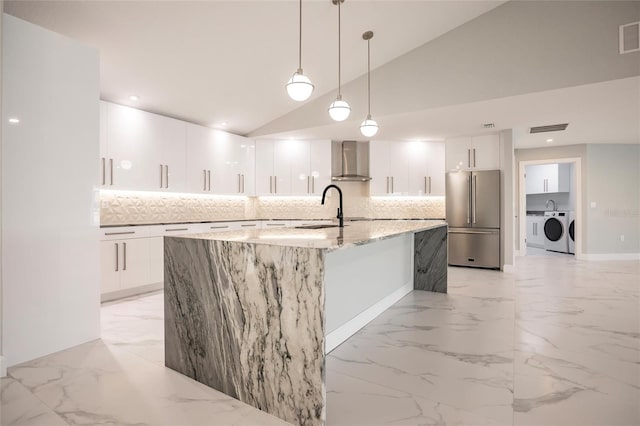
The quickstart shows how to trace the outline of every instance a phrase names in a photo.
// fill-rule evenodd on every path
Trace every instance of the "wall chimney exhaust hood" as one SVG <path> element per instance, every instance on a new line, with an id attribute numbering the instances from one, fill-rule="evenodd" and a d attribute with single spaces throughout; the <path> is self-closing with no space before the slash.
<path id="1" fill-rule="evenodd" d="M 349 141 L 332 141 L 332 181 L 356 181 L 365 182 L 371 180 L 369 173 L 369 142 Z"/>

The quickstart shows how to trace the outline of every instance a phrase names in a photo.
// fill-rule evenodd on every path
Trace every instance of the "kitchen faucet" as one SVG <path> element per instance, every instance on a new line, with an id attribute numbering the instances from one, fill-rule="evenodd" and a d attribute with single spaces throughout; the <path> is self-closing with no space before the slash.
<path id="1" fill-rule="evenodd" d="M 552 199 L 548 199 L 546 203 L 546 207 L 544 208 L 548 209 L 549 205 L 549 203 L 552 203 L 553 205 L 553 210 L 551 211 L 556 211 L 557 209 L 555 201 Z"/>
<path id="2" fill-rule="evenodd" d="M 344 227 L 343 220 L 343 201 L 342 203 L 343 198 L 341 189 L 337 186 L 333 184 L 331 184 L 326 187 L 323 192 L 321 205 L 325 205 L 325 196 L 327 192 L 330 188 L 334 188 L 338 191 L 339 195 L 339 207 L 337 211 L 337 219 L 339 219 L 339 227 L 342 228 Z"/>

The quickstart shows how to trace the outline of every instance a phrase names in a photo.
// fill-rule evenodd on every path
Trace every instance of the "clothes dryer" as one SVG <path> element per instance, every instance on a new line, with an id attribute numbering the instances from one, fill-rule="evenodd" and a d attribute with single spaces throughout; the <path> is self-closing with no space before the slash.
<path id="1" fill-rule="evenodd" d="M 568 253 L 568 213 L 563 211 L 548 211 L 544 213 L 545 220 L 544 223 L 544 234 L 545 240 L 544 244 L 546 250 L 564 253 Z"/>

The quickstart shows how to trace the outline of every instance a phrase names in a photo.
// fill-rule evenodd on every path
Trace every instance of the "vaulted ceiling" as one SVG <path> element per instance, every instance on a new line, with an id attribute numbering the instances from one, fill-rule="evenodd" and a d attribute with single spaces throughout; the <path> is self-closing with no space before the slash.
<path id="1" fill-rule="evenodd" d="M 98 48 L 101 56 L 101 93 L 103 99 L 254 137 L 362 139 L 357 128 L 366 113 L 366 45 L 361 36 L 367 29 L 375 32 L 372 42 L 372 112 L 382 127 L 376 138 L 397 139 L 443 139 L 450 136 L 483 133 L 483 123 L 495 123 L 495 129 L 514 128 L 516 147 L 544 146 L 548 135 L 527 135 L 530 126 L 569 122 L 567 131 L 553 136 L 556 144 L 593 143 L 640 143 L 640 52 L 623 55 L 618 54 L 618 25 L 640 20 L 640 2 L 578 1 L 376 1 L 346 0 L 342 9 L 342 68 L 343 94 L 353 107 L 351 118 L 342 124 L 330 121 L 326 108 L 337 93 L 337 9 L 330 0 L 303 0 L 303 69 L 317 87 L 311 99 L 301 104 L 288 98 L 283 85 L 297 67 L 298 31 L 298 1 L 122 1 L 76 0 L 59 1 L 5 0 L 5 12 Z M 128 100 L 131 93 L 141 97 L 136 104 Z"/>

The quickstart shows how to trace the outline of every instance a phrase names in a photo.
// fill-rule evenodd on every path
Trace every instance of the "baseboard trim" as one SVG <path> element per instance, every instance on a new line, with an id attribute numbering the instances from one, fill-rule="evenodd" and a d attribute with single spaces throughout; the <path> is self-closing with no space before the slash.
<path id="1" fill-rule="evenodd" d="M 0 356 L 0 377 L 6 377 L 7 375 L 7 367 L 5 363 L 5 357 L 1 355 Z"/>
<path id="2" fill-rule="evenodd" d="M 511 273 L 515 271 L 515 266 L 512 264 L 504 264 L 502 270 L 504 272 Z"/>
<path id="3" fill-rule="evenodd" d="M 103 293 L 101 296 L 101 303 L 108 302 L 129 297 L 150 292 L 156 291 L 164 288 L 164 282 L 155 283 L 112 292 L 108 293 Z"/>
<path id="4" fill-rule="evenodd" d="M 325 339 L 325 353 L 328 353 L 352 336 L 358 331 L 402 298 L 413 290 L 413 282 L 409 282 L 358 315 L 349 321 L 328 334 Z"/>
<path id="5" fill-rule="evenodd" d="M 579 257 L 582 259 L 592 261 L 604 261 L 627 260 L 640 260 L 640 253 L 612 253 L 594 254 L 590 254 L 584 253 Z"/>

